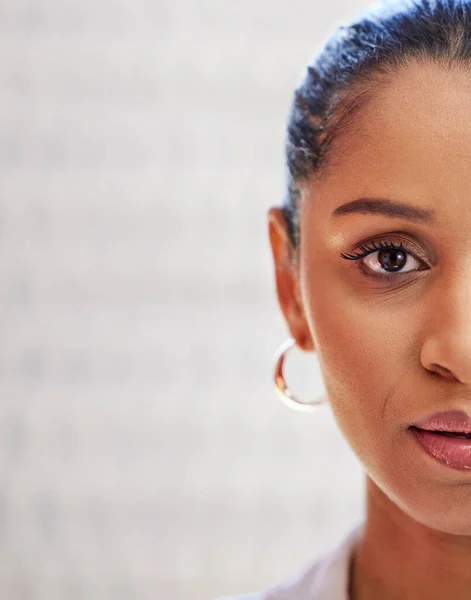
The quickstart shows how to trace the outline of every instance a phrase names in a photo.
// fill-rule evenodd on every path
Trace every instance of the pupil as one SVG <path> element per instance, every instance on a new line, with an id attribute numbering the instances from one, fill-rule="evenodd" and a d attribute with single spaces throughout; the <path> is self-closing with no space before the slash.
<path id="1" fill-rule="evenodd" d="M 386 249 L 379 251 L 378 260 L 382 268 L 386 270 L 397 271 L 405 265 L 406 261 L 406 257 L 404 252 L 400 250 L 390 249 Z"/>

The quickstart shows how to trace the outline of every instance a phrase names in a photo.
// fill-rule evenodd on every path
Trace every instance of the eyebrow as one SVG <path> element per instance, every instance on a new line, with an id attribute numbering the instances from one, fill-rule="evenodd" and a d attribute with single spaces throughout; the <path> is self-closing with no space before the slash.
<path id="1" fill-rule="evenodd" d="M 383 198 L 360 198 L 337 207 L 333 212 L 331 216 L 338 216 L 356 213 L 380 215 L 391 218 L 400 218 L 415 222 L 435 223 L 436 219 L 436 215 L 434 210 L 430 210 L 405 203 Z"/>

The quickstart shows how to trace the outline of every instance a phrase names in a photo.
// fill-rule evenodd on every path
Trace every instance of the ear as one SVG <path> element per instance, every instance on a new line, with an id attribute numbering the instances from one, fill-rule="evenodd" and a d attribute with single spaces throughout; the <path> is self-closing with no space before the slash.
<path id="1" fill-rule="evenodd" d="M 290 241 L 286 221 L 282 210 L 278 207 L 272 207 L 268 212 L 268 221 L 269 237 L 274 265 L 277 295 L 279 304 L 291 335 L 295 339 L 298 346 L 301 350 L 309 351 L 314 349 L 311 335 L 306 317 L 304 312 L 302 298 L 300 292 L 298 264 L 295 259 L 296 253 Z"/>

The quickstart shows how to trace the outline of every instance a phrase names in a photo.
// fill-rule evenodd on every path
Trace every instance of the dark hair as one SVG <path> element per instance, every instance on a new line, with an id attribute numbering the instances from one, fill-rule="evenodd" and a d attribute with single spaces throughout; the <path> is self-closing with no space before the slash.
<path id="1" fill-rule="evenodd" d="M 414 60 L 418 62 L 433 61 L 450 68 L 456 65 L 471 69 L 471 0 L 401 0 L 377 2 L 348 25 L 343 25 L 329 38 L 306 70 L 302 82 L 295 91 L 287 125 L 285 148 L 285 157 L 287 172 L 286 195 L 282 206 L 293 248 L 299 249 L 299 218 L 300 184 L 308 178 L 319 180 L 326 171 L 333 141 L 340 137 L 344 141 L 350 139 L 346 132 L 355 133 L 355 115 L 365 109 L 377 83 L 386 83 L 401 66 L 406 66 Z"/>

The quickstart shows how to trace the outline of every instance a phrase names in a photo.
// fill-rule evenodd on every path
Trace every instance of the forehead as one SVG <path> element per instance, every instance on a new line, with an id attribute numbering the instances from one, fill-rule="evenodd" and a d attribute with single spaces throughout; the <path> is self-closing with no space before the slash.
<path id="1" fill-rule="evenodd" d="M 332 161 L 320 190 L 329 190 L 326 199 L 337 206 L 339 200 L 351 199 L 355 196 L 382 196 L 414 201 L 418 204 L 437 209 L 438 214 L 465 208 L 471 213 L 471 76 L 461 67 L 450 68 L 432 63 L 412 63 L 396 72 L 387 84 L 379 84 L 373 88 L 372 97 L 364 109 L 354 117 L 354 128 L 343 139 L 340 131 L 338 144 L 334 141 L 331 150 Z"/>
<path id="2" fill-rule="evenodd" d="M 403 144 L 403 151 L 412 150 L 420 150 L 419 154 L 423 154 L 425 150 L 430 149 L 429 155 L 435 154 L 435 151 L 444 146 L 459 156 L 468 154 L 471 135 L 471 63 L 469 73 L 457 66 L 450 68 L 429 62 L 421 64 L 414 63 L 398 71 L 384 87 L 378 87 L 365 111 L 360 117 L 368 137 L 379 142 Z"/>

